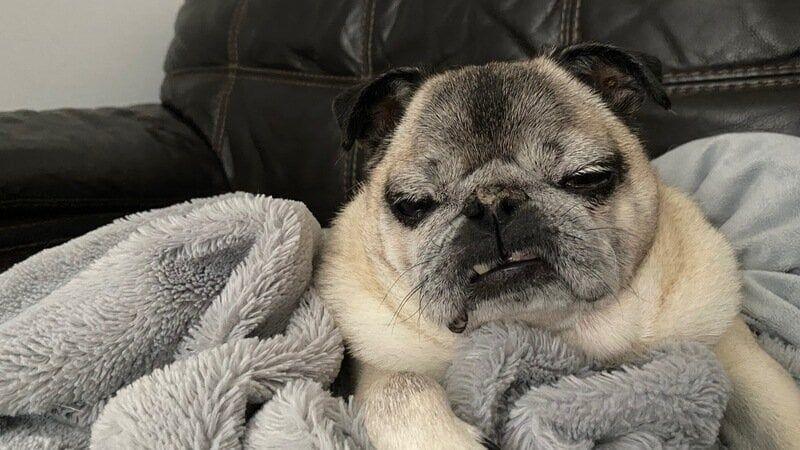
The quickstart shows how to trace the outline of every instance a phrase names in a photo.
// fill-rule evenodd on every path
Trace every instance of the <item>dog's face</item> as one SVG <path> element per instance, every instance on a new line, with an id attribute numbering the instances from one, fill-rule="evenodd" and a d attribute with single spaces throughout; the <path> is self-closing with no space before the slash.
<path id="1" fill-rule="evenodd" d="M 607 46 L 582 44 L 532 61 L 469 67 L 428 76 L 415 69 L 394 70 L 340 98 L 335 105 L 342 126 L 345 148 L 357 143 L 373 156 L 368 178 L 360 195 L 368 196 L 368 224 L 379 263 L 388 265 L 398 277 L 397 286 L 405 286 L 403 296 L 415 303 L 419 314 L 458 333 L 471 324 L 532 311 L 570 309 L 613 296 L 630 278 L 651 243 L 657 216 L 657 182 L 642 148 L 625 123 L 647 94 L 667 108 L 653 61 Z"/>

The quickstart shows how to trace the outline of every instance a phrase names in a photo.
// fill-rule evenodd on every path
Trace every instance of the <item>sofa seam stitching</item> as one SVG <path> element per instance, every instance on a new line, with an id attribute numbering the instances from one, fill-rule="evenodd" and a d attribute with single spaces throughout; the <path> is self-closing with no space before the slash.
<path id="1" fill-rule="evenodd" d="M 366 37 L 366 59 L 365 57 L 366 71 L 365 75 L 368 78 L 372 77 L 373 72 L 372 61 L 372 38 L 375 16 L 375 0 L 366 0 L 369 7 L 368 11 L 364 13 L 368 15 L 367 20 Z"/>
<path id="2" fill-rule="evenodd" d="M 227 121 L 230 99 L 234 87 L 238 72 L 230 69 L 227 73 L 227 79 L 223 88 L 220 92 L 212 147 L 218 156 L 222 158 L 222 145 L 226 128 L 225 122 Z M 248 0 L 239 0 L 233 12 L 228 32 L 227 52 L 229 61 L 228 65 L 238 65 L 238 38 L 241 25 L 244 17 L 244 13 Z"/>
<path id="3" fill-rule="evenodd" d="M 166 76 L 175 78 L 200 73 L 224 73 L 230 70 L 235 70 L 241 72 L 251 72 L 257 75 L 259 74 L 268 75 L 279 77 L 294 77 L 327 80 L 336 80 L 344 82 L 350 81 L 355 82 L 364 80 L 367 78 L 360 76 L 330 75 L 288 71 L 279 69 L 261 68 L 257 67 L 245 66 L 238 64 L 230 64 L 225 66 L 205 66 L 191 67 L 174 70 L 166 73 Z"/>
<path id="4" fill-rule="evenodd" d="M 581 0 L 575 0 L 573 19 L 572 43 L 577 43 L 580 39 L 579 25 L 580 25 L 579 21 L 579 17 L 581 5 Z"/>
<path id="5" fill-rule="evenodd" d="M 702 81 L 712 79 L 713 76 L 763 76 L 787 74 L 792 75 L 785 71 L 800 69 L 800 61 L 791 63 L 742 67 L 726 69 L 693 70 L 685 72 L 678 70 L 665 73 L 663 77 L 667 82 L 696 81 Z"/>
<path id="6" fill-rule="evenodd" d="M 566 2 L 567 8 L 566 8 L 564 33 L 565 33 L 564 39 L 566 45 L 571 45 L 571 35 L 572 19 L 571 21 L 572 14 L 572 10 L 573 0 L 567 0 Z"/>
<path id="7" fill-rule="evenodd" d="M 567 45 L 566 40 L 566 34 L 565 30 L 566 22 L 566 13 L 568 4 L 568 0 L 562 0 L 562 5 L 560 17 L 559 39 L 560 45 L 564 46 Z"/>
<path id="8" fill-rule="evenodd" d="M 345 88 L 356 84 L 360 81 L 355 80 L 355 79 L 349 82 L 337 82 L 321 80 L 317 81 L 305 81 L 301 79 L 296 79 L 292 77 L 286 77 L 252 74 L 254 75 L 247 75 L 239 74 L 237 76 L 237 80 L 246 80 L 269 81 L 288 84 L 328 88 Z M 206 78 L 211 77 L 218 77 L 222 75 L 226 75 L 226 72 L 211 71 L 212 72 L 198 72 L 191 74 L 197 77 L 202 77 Z"/>
<path id="9" fill-rule="evenodd" d="M 780 87 L 796 85 L 800 85 L 800 75 L 796 75 L 788 78 L 784 77 L 780 78 L 756 80 L 741 80 L 723 81 L 706 84 L 692 84 L 672 85 L 664 87 L 669 91 L 677 93 L 708 92 L 725 91 L 764 87 Z"/>
<path id="10" fill-rule="evenodd" d="M 362 57 L 364 65 L 362 72 L 366 79 L 372 77 L 371 47 L 375 8 L 375 0 L 365 0 L 364 5 L 364 18 L 363 29 L 364 53 Z M 347 195 L 356 183 L 357 175 L 357 162 L 359 150 L 358 144 L 356 144 L 351 151 L 347 158 L 348 162 L 344 171 L 344 190 Z"/>

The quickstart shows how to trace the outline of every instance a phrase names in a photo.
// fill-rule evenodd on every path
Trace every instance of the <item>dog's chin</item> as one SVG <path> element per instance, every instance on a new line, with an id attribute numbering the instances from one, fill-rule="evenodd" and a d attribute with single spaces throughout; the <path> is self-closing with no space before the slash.
<path id="1" fill-rule="evenodd" d="M 519 320 L 528 322 L 532 321 L 546 323 L 550 318 L 564 316 L 575 310 L 582 301 L 576 298 L 563 283 L 558 280 L 551 280 L 547 283 L 533 285 L 526 287 L 504 292 L 494 297 L 483 299 L 475 303 L 468 313 L 467 325 L 463 332 L 469 332 L 488 322 L 499 321 Z"/>

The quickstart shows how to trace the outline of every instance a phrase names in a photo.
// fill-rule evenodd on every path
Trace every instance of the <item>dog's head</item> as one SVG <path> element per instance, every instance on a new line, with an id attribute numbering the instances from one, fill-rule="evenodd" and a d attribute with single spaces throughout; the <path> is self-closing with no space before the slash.
<path id="1" fill-rule="evenodd" d="M 392 269 L 416 301 L 419 314 L 458 333 L 464 329 L 468 316 L 480 321 L 544 309 L 555 310 L 583 305 L 614 295 L 630 278 L 649 247 L 655 230 L 657 210 L 657 182 L 643 149 L 627 124 L 642 102 L 648 97 L 668 109 L 669 102 L 659 82 L 661 68 L 655 59 L 601 44 L 580 44 L 528 61 L 472 66 L 429 75 L 416 68 L 395 69 L 343 94 L 333 103 L 346 150 L 355 145 L 370 155 L 369 174 L 360 194 L 367 197 L 368 222 L 379 250 L 374 256 Z"/>

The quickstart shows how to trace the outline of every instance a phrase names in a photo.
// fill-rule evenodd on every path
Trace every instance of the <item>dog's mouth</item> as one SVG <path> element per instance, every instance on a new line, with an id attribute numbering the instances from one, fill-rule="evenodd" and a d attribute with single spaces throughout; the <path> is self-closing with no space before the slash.
<path id="1" fill-rule="evenodd" d="M 506 290 L 521 286 L 544 282 L 554 274 L 553 267 L 543 259 L 530 251 L 515 251 L 505 258 L 475 264 L 472 268 L 469 278 L 469 283 L 472 288 L 474 299 L 489 299 Z M 470 309 L 475 307 L 474 302 L 470 307 L 465 309 L 448 324 L 449 331 L 460 334 L 466 329 L 469 322 Z"/>
<path id="2" fill-rule="evenodd" d="M 515 251 L 505 258 L 489 262 L 484 262 L 476 264 L 472 267 L 472 273 L 468 281 L 473 285 L 506 280 L 517 276 L 534 275 L 538 272 L 542 272 L 549 271 L 550 267 L 545 261 L 533 253 L 522 251 Z"/>

